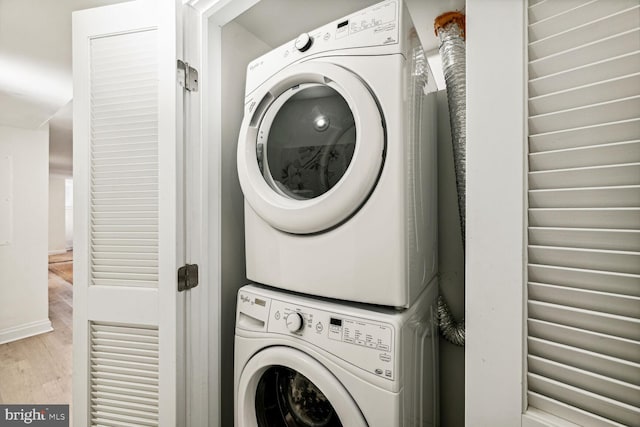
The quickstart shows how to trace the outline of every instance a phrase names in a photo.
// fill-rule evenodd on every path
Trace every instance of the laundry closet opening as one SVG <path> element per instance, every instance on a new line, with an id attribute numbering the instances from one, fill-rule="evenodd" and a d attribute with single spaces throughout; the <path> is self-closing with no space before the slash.
<path id="1" fill-rule="evenodd" d="M 221 40 L 210 43 L 209 54 L 212 58 L 218 56 L 211 50 L 221 47 L 221 60 L 217 69 L 221 76 L 209 75 L 212 80 L 218 77 L 222 80 L 219 130 L 220 136 L 219 182 L 212 183 L 219 188 L 221 202 L 220 223 L 215 225 L 220 231 L 220 267 L 221 301 L 230 302 L 221 304 L 220 381 L 222 393 L 221 400 L 221 425 L 233 425 L 233 395 L 224 391 L 233 389 L 233 335 L 235 319 L 235 298 L 238 289 L 247 283 L 245 267 L 244 208 L 243 194 L 238 179 L 236 157 L 239 132 L 244 113 L 244 107 L 247 66 L 251 61 L 281 45 L 291 41 L 303 33 L 379 2 L 375 0 L 358 0 L 346 2 L 339 0 L 329 0 L 321 2 L 292 2 L 285 0 L 261 0 L 221 28 Z M 335 178 L 331 177 L 326 182 L 318 180 L 311 191 L 318 194 L 328 190 L 334 183 Z M 302 198 L 314 195 L 308 192 L 298 192 L 296 196 Z M 339 174 L 344 165 L 336 165 L 334 173 Z M 320 120 L 316 125 L 320 129 L 327 125 Z M 216 123 L 209 123 L 210 129 L 214 134 Z M 211 20 L 209 24 L 213 34 L 212 26 L 218 25 Z M 343 149 L 348 152 L 349 145 L 345 143 Z"/>
<path id="2" fill-rule="evenodd" d="M 211 304 L 219 304 L 219 323 L 212 319 L 212 327 L 220 331 L 219 354 L 220 378 L 210 378 L 214 383 L 219 381 L 221 393 L 220 411 L 222 425 L 231 425 L 233 421 L 233 352 L 235 317 L 235 302 L 238 289 L 247 283 L 245 240 L 244 201 L 237 170 L 237 152 L 239 135 L 244 114 L 247 66 L 253 60 L 287 43 L 292 43 L 300 35 L 380 2 L 376 0 L 305 2 L 285 0 L 251 0 L 240 3 L 232 2 L 220 12 L 211 13 L 207 22 L 208 34 L 205 58 L 207 65 L 201 79 L 205 106 L 204 123 L 210 151 L 208 163 L 216 169 L 209 179 L 209 187 L 219 192 L 212 195 L 220 201 L 219 216 L 209 214 L 210 227 L 217 242 L 218 258 L 213 261 L 219 265 L 220 291 L 211 300 Z M 447 102 L 445 90 L 441 90 L 437 97 L 438 111 L 438 200 L 439 267 L 440 284 L 456 316 L 462 314 L 464 305 L 464 292 L 462 251 L 459 235 Z M 440 340 L 441 379 L 446 376 L 447 381 L 441 381 L 441 418 L 449 425 L 462 425 L 464 421 L 464 348 L 455 348 Z M 433 18 L 443 11 L 439 5 L 414 1 L 407 1 L 412 18 L 421 37 L 425 33 L 429 39 L 422 42 L 430 61 L 437 56 L 437 37 L 432 35 Z M 323 191 L 329 192 L 334 182 L 330 179 L 316 182 L 312 193 L 301 191 L 289 182 L 280 192 L 299 199 L 322 196 Z M 321 118 L 315 125 L 321 130 L 324 125 Z M 434 72 L 438 74 L 440 66 L 435 64 Z M 266 185 L 279 186 L 274 181 Z M 247 4 L 254 5 L 243 11 Z M 277 175 L 276 171 L 270 171 L 272 176 Z M 261 154 L 256 152 L 256 162 Z M 254 108 L 264 107 L 258 104 Z"/>

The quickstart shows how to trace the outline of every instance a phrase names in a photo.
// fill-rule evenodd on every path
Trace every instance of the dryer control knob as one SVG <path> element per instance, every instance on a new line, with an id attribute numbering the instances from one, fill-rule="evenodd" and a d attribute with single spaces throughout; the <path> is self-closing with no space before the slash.
<path id="1" fill-rule="evenodd" d="M 304 320 L 303 316 L 299 313 L 295 312 L 296 313 L 290 313 L 286 318 L 286 325 L 288 330 L 293 333 L 300 331 L 304 325 Z"/>
<path id="2" fill-rule="evenodd" d="M 295 41 L 295 47 L 298 51 L 303 52 L 307 51 L 311 46 L 314 40 L 310 37 L 308 33 L 302 33 Z"/>

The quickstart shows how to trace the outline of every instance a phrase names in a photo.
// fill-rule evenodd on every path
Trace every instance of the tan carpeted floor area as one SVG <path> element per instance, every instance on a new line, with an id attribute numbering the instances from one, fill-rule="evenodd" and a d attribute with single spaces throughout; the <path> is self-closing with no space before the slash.
<path id="1" fill-rule="evenodd" d="M 53 255 L 49 255 L 49 271 L 50 271 L 69 283 L 73 285 L 73 251 L 67 251 L 66 253 Z"/>

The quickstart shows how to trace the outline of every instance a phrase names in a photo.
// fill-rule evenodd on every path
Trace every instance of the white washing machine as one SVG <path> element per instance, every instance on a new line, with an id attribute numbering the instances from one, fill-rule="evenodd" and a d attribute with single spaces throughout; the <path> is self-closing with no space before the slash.
<path id="1" fill-rule="evenodd" d="M 435 278 L 425 289 L 411 308 L 403 311 L 360 304 L 341 303 L 253 285 L 240 288 L 237 304 L 234 374 L 234 406 L 236 427 L 412 427 L 439 425 L 436 308 L 437 284 Z"/>
<path id="2" fill-rule="evenodd" d="M 408 308 L 435 274 L 437 266 L 436 186 L 436 122 L 435 93 L 425 95 L 435 84 L 407 10 L 401 0 L 388 0 L 309 32 L 251 62 L 247 67 L 245 114 L 239 137 L 237 163 L 240 183 L 245 197 L 245 218 L 247 278 L 256 282 L 303 293 L 359 302 Z"/>

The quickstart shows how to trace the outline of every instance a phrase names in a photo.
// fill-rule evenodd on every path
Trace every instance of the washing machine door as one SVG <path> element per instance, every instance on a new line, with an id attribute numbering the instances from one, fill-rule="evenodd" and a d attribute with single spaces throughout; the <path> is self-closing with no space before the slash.
<path id="1" fill-rule="evenodd" d="M 276 346 L 269 347 L 253 356 L 242 371 L 237 388 L 237 426 L 248 427 L 368 427 L 364 417 L 351 396 L 334 375 L 318 362 L 307 354 L 289 347 Z"/>
<path id="2" fill-rule="evenodd" d="M 382 169 L 385 147 L 385 134 L 382 117 L 374 96 L 364 82 L 351 72 L 337 65 L 324 62 L 310 61 L 289 67 L 275 75 L 258 89 L 248 104 L 239 137 L 237 162 L 240 183 L 246 199 L 255 212 L 271 226 L 288 233 L 303 234 L 320 232 L 340 224 L 356 212 L 373 190 Z"/>

